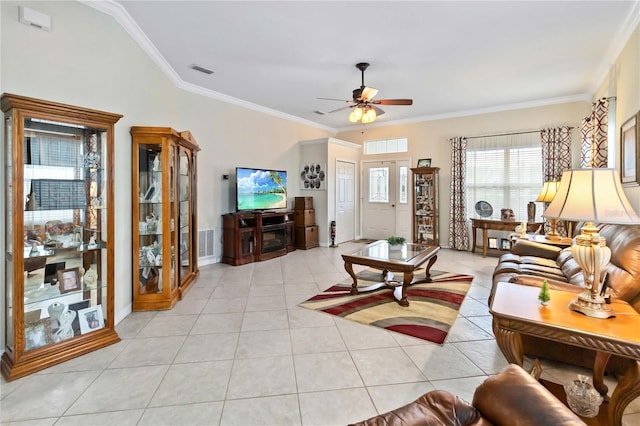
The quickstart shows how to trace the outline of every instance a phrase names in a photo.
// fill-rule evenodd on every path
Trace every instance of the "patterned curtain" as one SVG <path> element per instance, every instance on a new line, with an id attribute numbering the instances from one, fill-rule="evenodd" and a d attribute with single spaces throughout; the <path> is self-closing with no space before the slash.
<path id="1" fill-rule="evenodd" d="M 571 159 L 571 127 L 563 126 L 563 127 L 543 129 L 541 132 L 541 137 L 543 177 L 544 181 L 560 181 L 563 171 L 571 169 L 572 160 Z M 566 225 L 562 222 L 558 222 L 556 226 L 557 233 L 562 236 L 567 236 Z M 545 232 L 549 232 L 551 228 L 548 222 L 545 219 L 544 228 Z M 545 203 L 544 209 L 548 208 L 548 203 Z"/>
<path id="2" fill-rule="evenodd" d="M 606 98 L 602 98 L 592 104 L 592 111 L 590 116 L 583 119 L 581 127 L 582 138 L 581 155 L 581 168 L 598 168 L 607 167 L 608 159 L 608 120 L 609 100 Z"/>
<path id="3" fill-rule="evenodd" d="M 543 177 L 544 181 L 559 181 L 563 171 L 571 168 L 571 127 L 563 126 L 563 127 L 543 129 L 541 135 Z"/>
<path id="4" fill-rule="evenodd" d="M 466 171 L 466 160 L 467 140 L 463 137 L 456 137 L 451 140 L 451 190 L 449 227 L 449 244 L 450 248 L 458 250 L 469 250 L 469 239 L 466 212 L 465 177 Z"/>

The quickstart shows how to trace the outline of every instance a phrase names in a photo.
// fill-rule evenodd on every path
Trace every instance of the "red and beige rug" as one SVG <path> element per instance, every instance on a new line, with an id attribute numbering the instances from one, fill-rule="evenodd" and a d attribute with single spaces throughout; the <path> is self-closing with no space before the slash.
<path id="1" fill-rule="evenodd" d="M 351 285 L 350 278 L 327 289 L 321 293 L 299 304 L 302 307 L 327 313 L 360 323 L 374 326 L 401 333 L 439 344 L 443 343 L 456 318 L 460 307 L 470 287 L 474 276 L 437 271 L 431 271 L 433 282 L 412 285 L 408 289 L 409 307 L 401 307 L 393 297 L 393 290 L 384 287 L 380 289 L 356 295 L 350 295 Z M 365 287 L 381 281 L 381 270 L 367 269 L 357 274 L 359 287 Z M 424 272 L 418 269 L 415 276 L 419 276 Z"/>

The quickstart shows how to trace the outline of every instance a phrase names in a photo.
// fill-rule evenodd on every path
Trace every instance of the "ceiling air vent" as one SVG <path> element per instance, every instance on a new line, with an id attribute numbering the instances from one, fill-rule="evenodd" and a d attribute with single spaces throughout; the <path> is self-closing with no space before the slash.
<path id="1" fill-rule="evenodd" d="M 191 68 L 195 70 L 203 73 L 209 75 L 214 73 L 215 72 L 211 70 L 198 65 L 194 65 L 196 64 L 192 65 L 191 64 Z"/>

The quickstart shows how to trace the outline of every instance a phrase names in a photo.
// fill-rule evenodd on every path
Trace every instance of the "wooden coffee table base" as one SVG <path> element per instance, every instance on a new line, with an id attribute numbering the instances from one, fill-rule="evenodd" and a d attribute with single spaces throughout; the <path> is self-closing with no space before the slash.
<path id="1" fill-rule="evenodd" d="M 407 288 L 411 285 L 421 283 L 427 283 L 432 282 L 430 270 L 437 260 L 437 255 L 434 255 L 429 258 L 425 271 L 425 278 L 414 281 L 414 269 L 402 271 L 395 271 L 388 269 L 382 269 L 381 282 L 364 287 L 359 288 L 357 284 L 357 277 L 353 269 L 354 262 L 345 261 L 345 269 L 353 280 L 350 295 L 356 295 L 360 292 L 364 292 L 376 290 L 382 287 L 386 287 L 394 290 L 393 292 L 394 298 L 398 301 L 399 305 L 405 307 L 409 306 L 409 302 L 407 298 Z M 389 280 L 387 276 L 389 272 L 399 272 L 403 273 L 403 281 L 401 282 L 393 279 Z M 378 269 L 373 265 L 365 265 L 372 267 Z M 358 264 L 365 264 L 365 262 L 358 262 Z"/>

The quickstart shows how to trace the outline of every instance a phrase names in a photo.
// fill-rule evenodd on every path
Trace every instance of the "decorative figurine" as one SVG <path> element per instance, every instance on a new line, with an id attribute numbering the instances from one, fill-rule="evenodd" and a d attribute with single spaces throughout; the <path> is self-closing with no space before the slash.
<path id="1" fill-rule="evenodd" d="M 542 306 L 547 306 L 549 301 L 550 301 L 550 295 L 548 282 L 545 278 L 544 280 L 541 289 L 539 293 L 538 298 Z"/>
<path id="2" fill-rule="evenodd" d="M 337 247 L 338 247 L 335 243 L 336 231 L 336 221 L 331 221 L 330 224 L 330 233 L 331 243 L 330 247 L 334 248 Z"/>

